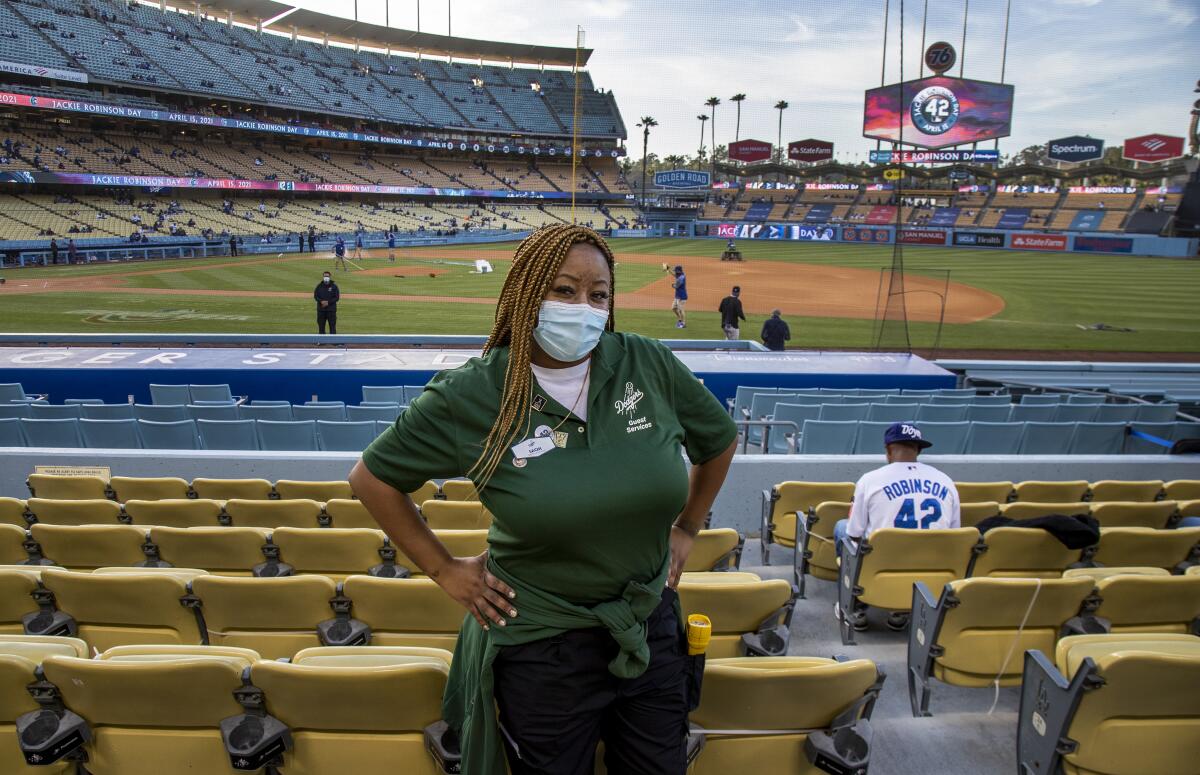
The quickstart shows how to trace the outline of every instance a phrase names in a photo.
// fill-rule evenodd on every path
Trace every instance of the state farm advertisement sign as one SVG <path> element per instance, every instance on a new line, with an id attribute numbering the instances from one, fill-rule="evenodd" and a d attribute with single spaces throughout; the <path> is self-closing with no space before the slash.
<path id="1" fill-rule="evenodd" d="M 772 147 L 770 143 L 751 139 L 730 143 L 728 150 L 728 157 L 732 160 L 743 162 L 752 162 L 770 159 Z"/>
<path id="2" fill-rule="evenodd" d="M 801 162 L 810 163 L 833 159 L 833 143 L 814 139 L 791 142 L 788 146 L 788 159 Z"/>
<path id="3" fill-rule="evenodd" d="M 1152 134 L 1124 140 L 1123 157 L 1128 160 L 1152 163 L 1175 159 L 1183 156 L 1184 146 L 1184 138 L 1157 134 Z"/>
<path id="4" fill-rule="evenodd" d="M 901 229 L 898 235 L 898 242 L 906 244 L 941 245 L 946 245 L 947 232 L 940 230 L 914 229 Z"/>
<path id="5" fill-rule="evenodd" d="M 1056 251 L 1065 250 L 1067 246 L 1067 237 L 1063 235 L 1031 234 L 1014 234 L 1011 238 L 1010 247 L 1016 249 Z"/>

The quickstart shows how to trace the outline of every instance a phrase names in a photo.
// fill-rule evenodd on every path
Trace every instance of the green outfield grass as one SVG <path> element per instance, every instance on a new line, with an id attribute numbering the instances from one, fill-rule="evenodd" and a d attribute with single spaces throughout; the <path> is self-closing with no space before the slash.
<path id="1" fill-rule="evenodd" d="M 1200 350 L 1200 316 L 1195 313 L 1200 293 L 1200 261 L 1049 253 L 904 247 L 906 272 L 941 277 L 948 269 L 952 280 L 1001 295 L 1007 307 L 994 318 L 975 323 L 944 326 L 941 343 L 944 348 L 1193 352 Z M 331 266 L 329 258 L 270 263 L 267 256 L 6 270 L 9 284 L 76 279 L 79 290 L 30 294 L 0 293 L 0 330 L 8 332 L 238 332 L 293 333 L 315 330 L 312 300 L 303 298 L 228 295 L 229 291 L 310 293 L 322 269 Z M 515 244 L 470 247 L 497 267 L 493 275 L 472 274 L 462 255 L 403 261 L 394 268 L 381 258 L 357 261 L 365 269 L 389 268 L 385 273 L 336 272 L 343 293 L 388 296 L 453 296 L 494 300 Z M 338 307 L 340 333 L 487 333 L 494 312 L 492 304 L 349 298 Z M 622 308 L 621 296 L 662 276 L 658 266 L 623 262 L 617 272 L 617 327 L 659 337 L 715 338 L 721 334 L 716 312 L 690 308 L 688 329 L 678 330 L 668 309 Z M 891 264 L 891 246 L 743 241 L 739 246 L 749 259 L 780 262 L 780 273 L 792 262 L 876 270 Z M 790 315 L 794 346 L 864 348 L 871 345 L 872 321 Z M 616 253 L 660 254 L 668 264 L 692 256 L 717 256 L 724 248 L 723 240 L 613 240 Z M 103 286 L 103 274 L 131 274 L 123 279 L 128 287 L 166 290 L 172 293 L 115 292 Z M 935 325 L 910 322 L 912 344 L 918 348 L 933 345 Z M 1135 329 L 1133 333 L 1083 331 L 1077 326 L 1100 323 Z M 746 339 L 756 335 L 764 317 L 754 314 L 742 330 Z"/>

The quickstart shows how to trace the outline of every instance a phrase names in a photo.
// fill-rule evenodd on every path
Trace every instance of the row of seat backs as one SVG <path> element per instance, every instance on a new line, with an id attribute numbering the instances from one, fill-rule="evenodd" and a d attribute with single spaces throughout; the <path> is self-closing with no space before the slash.
<path id="1" fill-rule="evenodd" d="M 162 384 L 150 383 L 149 388 L 152 404 L 189 404 L 198 401 L 232 401 L 236 400 L 232 392 L 231 386 L 227 384 L 199 385 L 185 384 Z"/>
<path id="2" fill-rule="evenodd" d="M 198 477 L 190 481 L 176 477 L 136 477 L 114 476 L 109 479 L 97 476 L 34 474 L 27 478 L 26 483 L 31 496 L 52 499 L 97 499 L 106 498 L 122 502 L 129 500 L 157 500 L 190 498 L 263 500 L 272 499 L 308 499 L 322 501 L 354 498 L 353 492 L 346 480 L 325 481 L 279 480 L 275 482 L 259 478 L 233 479 Z M 431 480 L 409 495 L 417 503 L 435 499 L 456 500 L 479 500 L 473 483 L 464 479 L 452 479 L 439 485 Z"/>
<path id="3" fill-rule="evenodd" d="M 775 404 L 762 416 L 754 416 L 750 419 L 792 420 L 800 425 L 806 420 L 842 421 L 846 420 L 940 422 L 980 421 L 987 422 L 1087 422 L 1156 423 L 1175 422 L 1178 405 L 1122 404 L 1105 404 L 1101 405 L 1073 404 L 1036 405 L 1020 404 L 926 404 L 890 402 L 884 403 L 802 403 L 780 402 Z"/>
<path id="4" fill-rule="evenodd" d="M 131 404 L 77 403 L 55 404 L 28 402 L 0 405 L 0 418 L 35 419 L 136 420 L 162 422 L 174 422 L 188 420 L 265 420 L 278 421 L 311 420 L 349 421 L 364 420 L 392 422 L 407 408 L 404 404 L 385 402 L 366 403 L 359 405 L 346 405 L 339 402 L 327 402 L 294 405 L 286 402 L 240 404 L 230 401 L 180 404 Z"/>
<path id="5" fill-rule="evenodd" d="M 380 530 L 367 528 L 331 528 L 318 530 L 302 527 L 188 527 L 112 525 L 60 525 L 34 524 L 27 531 L 12 525 L 0 525 L 0 564 L 37 566 L 46 563 L 75 570 L 91 570 L 99 567 L 120 566 L 133 567 L 147 564 L 200 569 L 216 574 L 270 576 L 292 573 L 317 573 L 337 579 L 357 573 L 391 576 L 406 571 L 417 576 L 423 571 Z M 739 566 L 744 538 L 732 527 L 700 530 L 685 566 L 686 571 L 736 570 Z M 454 557 L 477 556 L 487 549 L 486 529 L 448 528 L 433 524 L 432 528 Z"/>
<path id="6" fill-rule="evenodd" d="M 881 399 L 896 398 L 900 400 L 920 400 L 939 401 L 943 400 L 974 401 L 998 401 L 1011 402 L 1011 397 L 1006 394 L 979 393 L 976 389 L 942 389 L 920 390 L 884 389 L 794 388 L 736 386 L 734 398 L 727 400 L 736 417 L 741 417 L 743 412 L 751 410 L 754 395 L 790 395 L 817 396 L 825 398 L 832 402 L 846 398 L 857 399 L 865 397 L 877 397 Z"/>

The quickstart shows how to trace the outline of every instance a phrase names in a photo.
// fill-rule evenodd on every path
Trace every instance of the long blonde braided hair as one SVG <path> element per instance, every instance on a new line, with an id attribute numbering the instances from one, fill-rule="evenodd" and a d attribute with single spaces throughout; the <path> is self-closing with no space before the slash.
<path id="1" fill-rule="evenodd" d="M 593 230 L 579 225 L 561 224 L 540 228 L 523 240 L 516 252 L 498 300 L 495 323 L 483 350 L 484 356 L 497 346 L 510 346 L 498 416 L 483 443 L 481 453 L 469 473 L 478 481 L 477 490 L 483 489 L 528 421 L 531 397 L 531 358 L 533 338 L 541 303 L 572 245 L 583 243 L 596 247 L 604 256 L 609 268 L 610 286 L 614 285 L 613 271 L 615 260 L 611 250 L 603 238 Z M 607 330 L 614 330 L 613 296 L 610 291 Z"/>

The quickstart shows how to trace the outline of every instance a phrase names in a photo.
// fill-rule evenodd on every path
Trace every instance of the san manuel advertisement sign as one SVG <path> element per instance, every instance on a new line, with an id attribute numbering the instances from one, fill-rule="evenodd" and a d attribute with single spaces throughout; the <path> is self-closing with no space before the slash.
<path id="1" fill-rule="evenodd" d="M 954 233 L 953 240 L 953 244 L 957 246 L 988 247 L 1003 248 L 1005 239 L 1003 234 L 999 233 L 983 232 L 958 231 Z"/>
<path id="2" fill-rule="evenodd" d="M 770 159 L 772 146 L 767 142 L 749 139 L 728 144 L 728 158 L 732 160 L 746 163 Z"/>
<path id="3" fill-rule="evenodd" d="M 1104 149 L 1104 140 L 1083 136 L 1072 136 L 1049 141 L 1047 145 L 1047 158 L 1053 161 L 1072 163 L 1078 163 L 1102 158 Z"/>
<path id="4" fill-rule="evenodd" d="M 914 229 L 901 229 L 898 235 L 898 242 L 908 244 L 931 245 L 946 245 L 947 232 L 942 230 Z"/>
<path id="5" fill-rule="evenodd" d="M 654 185 L 659 188 L 686 189 L 702 188 L 707 189 L 711 182 L 710 172 L 677 169 L 668 171 L 654 172 Z"/>

